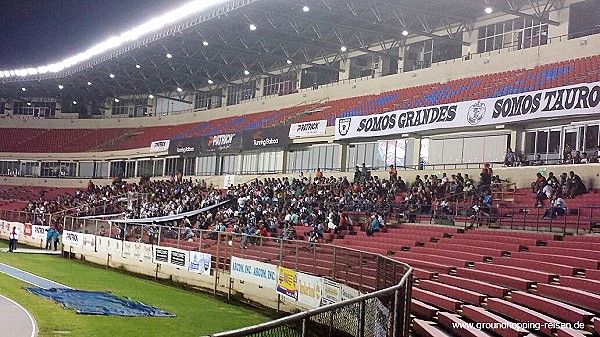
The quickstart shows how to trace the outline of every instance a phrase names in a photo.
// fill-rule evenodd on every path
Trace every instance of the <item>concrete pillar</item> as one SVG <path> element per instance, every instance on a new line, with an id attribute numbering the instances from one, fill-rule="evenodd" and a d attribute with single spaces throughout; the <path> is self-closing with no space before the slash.
<path id="1" fill-rule="evenodd" d="M 373 78 L 377 78 L 390 74 L 390 57 L 381 55 L 377 55 L 373 57 Z"/>
<path id="2" fill-rule="evenodd" d="M 264 95 L 263 90 L 264 82 L 264 78 L 258 78 L 256 81 L 256 90 L 255 97 L 260 97 Z"/>
<path id="3" fill-rule="evenodd" d="M 351 79 L 350 78 L 350 68 L 351 60 L 350 58 L 346 58 L 340 61 L 340 68 L 345 71 L 339 73 L 339 81 L 343 81 Z"/>
<path id="4" fill-rule="evenodd" d="M 342 172 L 347 172 L 348 170 L 347 164 L 348 150 L 348 144 L 341 144 L 340 147 L 340 162 L 341 160 L 340 167 Z"/>

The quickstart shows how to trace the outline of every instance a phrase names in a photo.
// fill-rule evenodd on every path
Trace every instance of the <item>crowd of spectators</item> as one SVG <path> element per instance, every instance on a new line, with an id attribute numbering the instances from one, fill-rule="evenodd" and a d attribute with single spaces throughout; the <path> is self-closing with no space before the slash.
<path id="1" fill-rule="evenodd" d="M 54 200 L 46 200 L 43 196 L 29 204 L 26 211 L 36 214 L 59 213 L 63 215 L 81 216 L 101 213 L 122 212 L 125 218 L 153 218 L 163 216 L 173 216 L 228 200 L 226 205 L 181 220 L 149 224 L 143 227 L 146 233 L 139 231 L 126 233 L 124 226 L 118 226 L 117 230 L 109 234 L 104 226 L 97 231 L 101 235 L 113 235 L 121 240 L 131 235 L 140 240 L 146 235 L 153 242 L 157 236 L 157 225 L 166 226 L 162 234 L 166 237 L 193 240 L 203 229 L 215 232 L 228 230 L 250 236 L 276 236 L 289 240 L 306 234 L 311 242 L 319 241 L 327 232 L 336 234 L 358 225 L 369 235 L 382 230 L 392 215 L 403 215 L 409 221 L 415 221 L 418 214 L 429 214 L 437 207 L 442 212 L 449 211 L 447 201 L 462 200 L 475 196 L 475 204 L 483 211 L 491 202 L 480 192 L 502 182 L 498 176 L 494 176 L 490 166 L 485 164 L 477 183 L 468 174 L 416 176 L 414 182 L 407 184 L 398 174 L 394 166 L 390 166 L 389 179 L 373 176 L 365 166 L 358 167 L 352 181 L 345 177 L 324 177 L 319 168 L 312 179 L 304 176 L 285 178 L 266 178 L 232 186 L 224 190 L 214 189 L 203 181 L 184 180 L 179 176 L 163 181 L 143 179 L 138 183 L 115 181 L 110 186 L 96 186 L 90 181 L 86 189 L 72 195 L 66 194 Z M 352 220 L 355 213 L 365 214 L 358 223 Z M 296 232 L 299 225 L 307 229 L 301 233 Z"/>
<path id="2" fill-rule="evenodd" d="M 508 167 L 531 166 L 539 166 L 547 164 L 579 164 L 598 163 L 600 155 L 600 146 L 594 151 L 589 153 L 585 151 L 574 151 L 567 145 L 560 159 L 549 160 L 548 162 L 544 162 L 540 154 L 536 154 L 532 160 L 527 160 L 525 155 L 516 153 L 510 148 L 507 149 L 504 158 L 504 165 Z"/>

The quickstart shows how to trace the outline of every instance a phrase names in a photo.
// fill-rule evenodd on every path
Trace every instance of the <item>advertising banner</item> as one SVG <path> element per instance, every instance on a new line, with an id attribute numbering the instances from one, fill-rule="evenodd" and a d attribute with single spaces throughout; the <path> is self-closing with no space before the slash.
<path id="1" fill-rule="evenodd" d="M 170 248 L 169 263 L 174 266 L 187 268 L 187 267 L 189 251 L 174 248 Z"/>
<path id="2" fill-rule="evenodd" d="M 226 134 L 223 134 L 201 137 L 201 149 L 202 153 L 229 152 L 236 152 L 242 150 L 242 138 L 241 133 L 230 133 Z"/>
<path id="3" fill-rule="evenodd" d="M 317 120 L 319 121 L 314 121 L 299 123 L 292 124 L 289 129 L 289 133 L 288 134 L 289 138 L 295 138 L 316 136 L 325 135 L 326 132 L 327 120 Z"/>
<path id="4" fill-rule="evenodd" d="M 93 234 L 83 234 L 83 246 L 82 248 L 87 251 L 95 252 L 96 250 L 96 236 Z"/>
<path id="5" fill-rule="evenodd" d="M 248 151 L 255 151 L 267 149 L 285 149 L 289 145 L 288 126 L 277 126 L 268 128 L 249 130 L 243 132 L 242 137 L 243 138 L 242 145 L 243 150 Z"/>
<path id="6" fill-rule="evenodd" d="M 33 225 L 32 228 L 32 238 L 37 239 L 46 239 L 46 235 L 47 233 L 50 228 L 50 226 Z"/>
<path id="7" fill-rule="evenodd" d="M 588 84 L 581 84 L 492 98 L 425 107 L 420 107 L 408 110 L 400 110 L 377 114 L 339 118 L 335 121 L 335 140 L 368 137 L 378 137 L 436 129 L 456 128 L 471 126 L 483 126 L 499 124 L 522 123 L 526 121 L 537 119 L 547 120 L 551 118 L 566 117 L 596 113 L 600 102 L 600 82 Z"/>
<path id="8" fill-rule="evenodd" d="M 188 138 L 173 140 L 170 141 L 168 149 L 168 154 L 171 155 L 192 156 L 191 157 L 199 155 L 201 151 L 201 147 L 202 137 L 194 137 L 192 138 Z"/>
<path id="9" fill-rule="evenodd" d="M 145 244 L 144 244 L 140 242 L 137 242 L 133 244 L 132 257 L 141 260 L 142 258 L 143 253 Z"/>
<path id="10" fill-rule="evenodd" d="M 296 271 L 285 267 L 277 266 L 277 286 L 276 290 L 279 294 L 298 300 L 298 279 Z"/>
<path id="11" fill-rule="evenodd" d="M 133 251 L 133 247 L 134 243 L 132 242 L 124 241 L 123 243 L 122 256 L 126 258 L 132 257 Z"/>
<path id="12" fill-rule="evenodd" d="M 235 185 L 235 175 L 225 175 L 223 176 L 224 180 L 223 188 L 228 188 Z"/>
<path id="13" fill-rule="evenodd" d="M 252 260 L 244 259 L 233 256 L 231 259 L 231 269 L 230 273 L 231 277 L 240 280 L 263 286 L 268 289 L 277 289 L 277 279 L 276 281 L 277 268 L 275 265 L 264 263 Z"/>
<path id="14" fill-rule="evenodd" d="M 160 152 L 167 151 L 169 150 L 170 140 L 162 140 L 160 141 L 154 141 L 151 143 L 150 150 L 152 152 Z"/>
<path id="15" fill-rule="evenodd" d="M 68 231 L 64 230 L 66 231 L 63 231 L 62 241 L 63 245 L 74 247 L 84 248 L 83 247 L 83 242 L 84 240 L 83 233 L 80 233 Z"/>
<path id="16" fill-rule="evenodd" d="M 168 263 L 169 261 L 169 249 L 165 247 L 153 246 L 154 251 L 153 258 L 153 262 L 156 263 Z"/>
<path id="17" fill-rule="evenodd" d="M 31 237 L 32 235 L 32 224 L 30 223 L 24 223 L 23 235 L 26 236 Z"/>
<path id="18" fill-rule="evenodd" d="M 208 254 L 195 251 L 190 251 L 190 261 L 188 267 L 189 271 L 205 275 L 210 275 L 211 265 L 211 258 L 212 258 L 211 254 Z"/>
<path id="19" fill-rule="evenodd" d="M 321 294 L 322 286 L 322 278 L 311 275 L 305 274 L 301 272 L 297 272 L 298 280 L 298 300 L 299 302 L 307 305 L 312 308 L 316 308 L 320 306 L 321 302 L 322 292 Z"/>
<path id="20" fill-rule="evenodd" d="M 336 282 L 323 278 L 322 277 L 323 282 L 322 291 L 321 305 L 326 305 L 340 302 L 342 299 L 342 285 Z"/>
<path id="21" fill-rule="evenodd" d="M 152 251 L 153 247 L 152 245 L 148 244 L 144 244 L 142 248 L 143 248 L 142 253 L 142 260 L 145 261 L 152 261 L 153 257 Z"/>

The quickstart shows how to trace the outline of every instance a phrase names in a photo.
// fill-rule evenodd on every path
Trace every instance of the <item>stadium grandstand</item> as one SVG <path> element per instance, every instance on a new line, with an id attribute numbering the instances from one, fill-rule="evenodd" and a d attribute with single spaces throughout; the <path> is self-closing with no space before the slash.
<path id="1" fill-rule="evenodd" d="M 600 330 L 600 0 L 361 0 L 226 0 L 191 2 L 73 56 L 52 64 L 0 70 L 0 236 L 7 239 L 11 223 L 20 224 L 34 246 L 40 243 L 35 230 L 60 229 L 64 253 L 96 263 L 125 268 L 190 283 L 214 292 L 243 293 L 245 300 L 287 312 L 301 312 L 276 321 L 214 336 L 559 336 L 599 336 Z"/>

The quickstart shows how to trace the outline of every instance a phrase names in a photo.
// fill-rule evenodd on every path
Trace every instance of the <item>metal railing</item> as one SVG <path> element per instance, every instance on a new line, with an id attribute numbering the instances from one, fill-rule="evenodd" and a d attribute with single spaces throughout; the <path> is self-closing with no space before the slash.
<path id="1" fill-rule="evenodd" d="M 412 268 L 406 264 L 380 255 L 328 244 L 311 243 L 301 240 L 286 240 L 276 237 L 267 237 L 206 230 L 193 230 L 193 237 L 185 237 L 185 229 L 178 226 L 154 226 L 155 233 L 148 235 L 148 225 L 115 224 L 101 219 L 87 219 L 66 217 L 64 221 L 64 229 L 77 232 L 107 236 L 128 241 L 136 241 L 187 250 L 194 250 L 210 253 L 213 257 L 213 266 L 215 273 L 214 293 L 222 292 L 217 285 L 220 277 L 229 272 L 232 256 L 279 265 L 341 283 L 359 291 L 362 295 L 266 323 L 227 332 L 210 335 L 215 337 L 246 336 L 374 336 L 409 337 L 410 301 L 412 279 Z M 233 286 L 230 280 L 228 294 L 230 298 Z M 313 228 L 306 226 L 307 232 Z"/>

